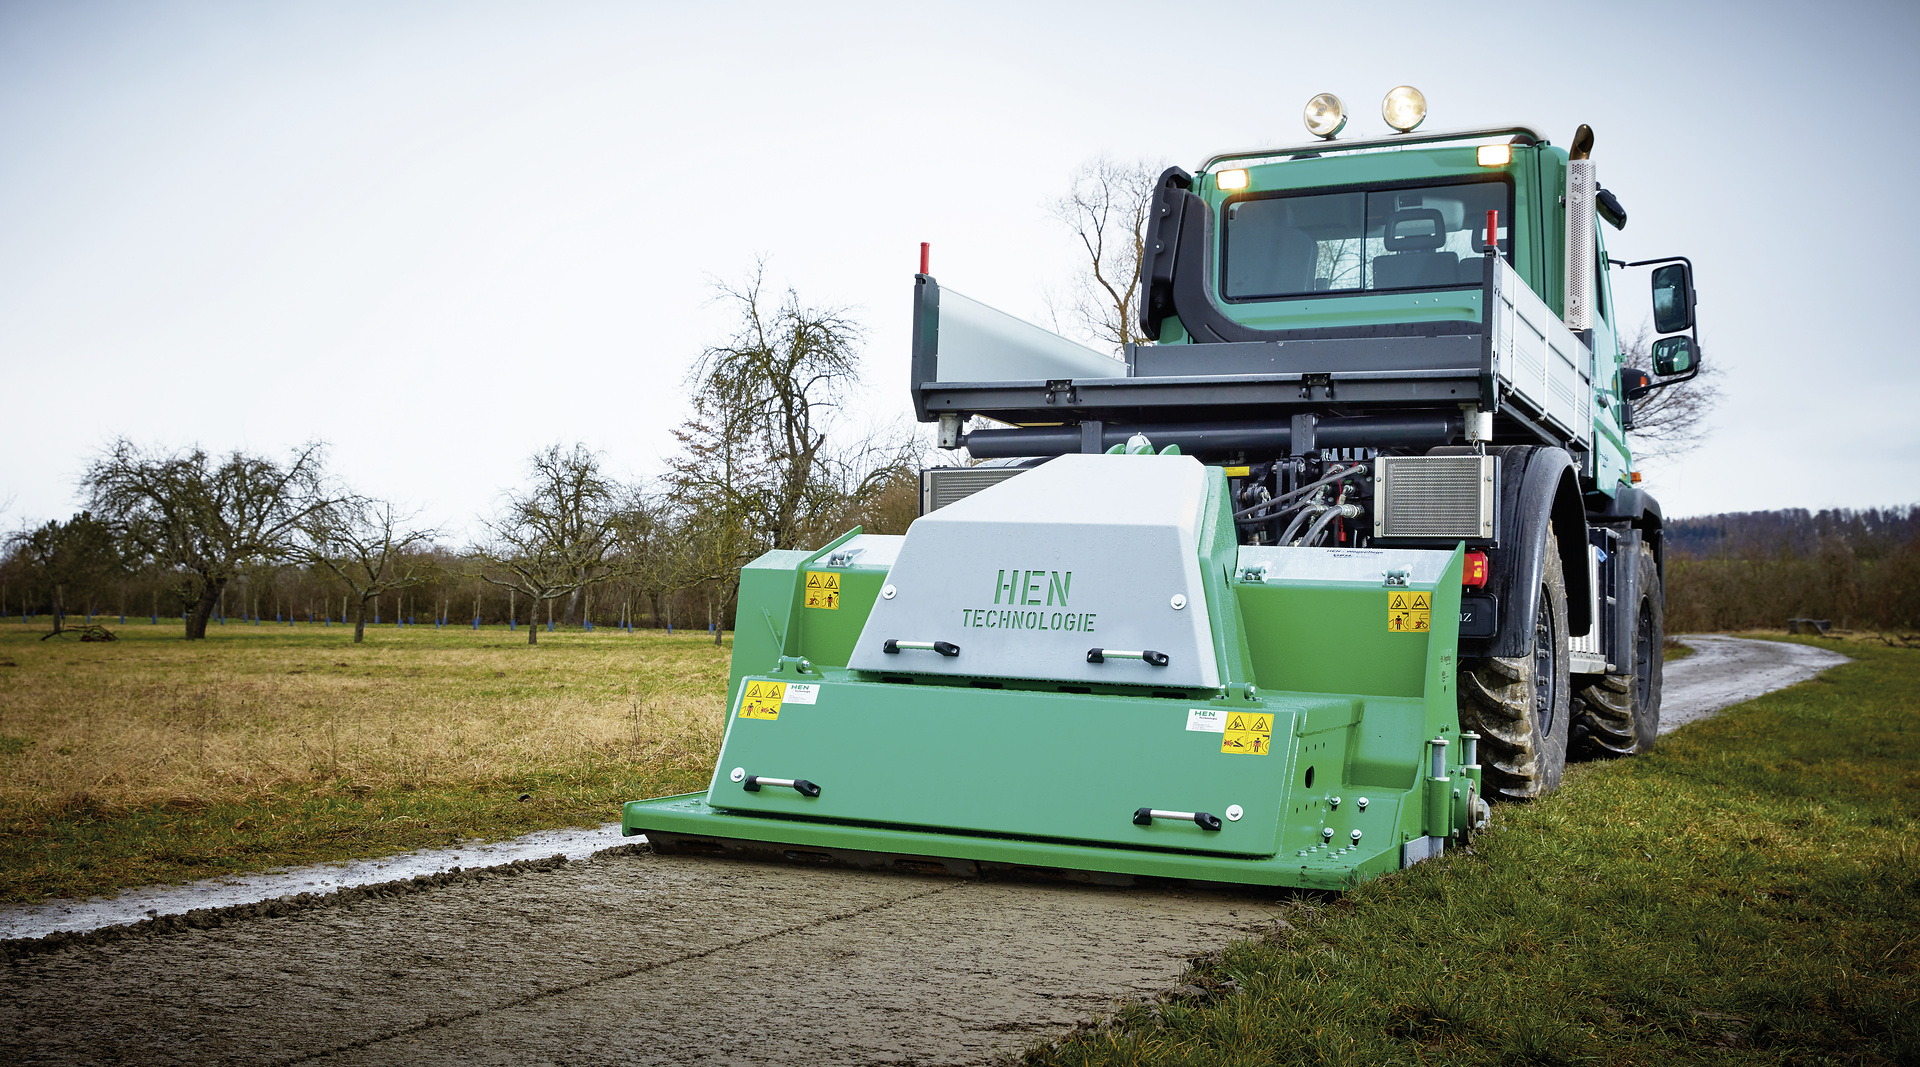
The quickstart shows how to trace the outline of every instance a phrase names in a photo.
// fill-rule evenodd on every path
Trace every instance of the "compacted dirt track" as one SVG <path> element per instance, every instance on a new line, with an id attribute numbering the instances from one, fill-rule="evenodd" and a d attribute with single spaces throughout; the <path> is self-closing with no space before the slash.
<path id="1" fill-rule="evenodd" d="M 1279 911 L 1275 895 L 995 883 L 665 857 L 623 848 L 548 869 L 481 873 L 412 892 L 226 921 L 209 929 L 174 928 L 13 952 L 0 976 L 0 1064 L 260 1064 L 330 1063 L 977 1064 L 1177 981 L 1186 959 L 1268 925 Z M 1845 657 L 1795 644 L 1689 637 L 1697 654 L 1667 666 L 1666 728 L 1813 675 Z"/>
<path id="2" fill-rule="evenodd" d="M 976 1064 L 1107 1009 L 1117 1000 L 1165 989 L 1179 977 L 1185 959 L 1264 926 L 1278 909 L 1268 898 L 1234 894 L 979 882 L 657 856 L 643 850 L 598 856 L 545 871 L 465 882 L 415 894 L 165 935 L 79 945 L 14 959 L 0 988 L 0 1060 L 10 1063 L 405 1064 L 438 1063 L 830 1064 Z"/>

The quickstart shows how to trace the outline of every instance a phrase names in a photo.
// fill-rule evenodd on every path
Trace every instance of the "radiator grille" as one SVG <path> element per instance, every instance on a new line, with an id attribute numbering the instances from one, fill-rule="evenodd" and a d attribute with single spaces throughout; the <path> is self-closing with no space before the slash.
<path id="1" fill-rule="evenodd" d="M 1024 472 L 1024 468 L 988 467 L 960 468 L 931 468 L 922 472 L 921 514 L 925 514 L 954 503 L 987 487 Z"/>
<path id="2" fill-rule="evenodd" d="M 1494 457 L 1469 455 L 1465 456 L 1381 457 L 1376 461 L 1375 537 L 1479 539 L 1494 537 L 1495 463 Z"/>

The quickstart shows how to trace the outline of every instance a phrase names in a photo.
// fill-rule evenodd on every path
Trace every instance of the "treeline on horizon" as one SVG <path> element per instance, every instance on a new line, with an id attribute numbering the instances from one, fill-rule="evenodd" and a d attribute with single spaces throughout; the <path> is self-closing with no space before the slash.
<path id="1" fill-rule="evenodd" d="M 659 477 L 628 484 L 608 476 L 596 451 L 557 444 L 531 455 L 522 488 L 510 490 L 478 539 L 461 547 L 389 502 L 357 493 L 328 468 L 325 442 L 309 442 L 282 458 L 119 439 L 93 457 L 79 483 L 84 511 L 7 535 L 0 553 L 0 617 L 49 616 L 57 633 L 63 616 L 182 619 L 190 641 L 227 620 L 352 624 L 357 642 L 368 624 L 523 624 L 532 644 L 542 622 L 572 626 L 673 626 L 727 629 L 743 565 L 767 551 L 816 546 L 856 525 L 874 533 L 902 533 L 918 510 L 918 436 L 907 426 L 858 429 L 843 414 L 857 395 L 859 325 L 837 309 L 807 306 L 795 292 L 768 293 L 757 270 L 744 285 L 718 287 L 740 316 L 734 337 L 703 352 L 688 377 L 692 414 L 673 434 L 680 446 Z"/>
<path id="2" fill-rule="evenodd" d="M 1667 521 L 1666 627 L 1669 633 L 1781 628 L 1794 618 L 1826 619 L 1839 628 L 1911 632 L 1920 630 L 1920 506 L 1809 511 L 1796 509 L 1718 514 Z"/>

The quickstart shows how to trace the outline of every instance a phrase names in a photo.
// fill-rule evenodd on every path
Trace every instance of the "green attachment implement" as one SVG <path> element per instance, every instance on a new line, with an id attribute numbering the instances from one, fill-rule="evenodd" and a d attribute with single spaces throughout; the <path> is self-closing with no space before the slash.
<path id="1" fill-rule="evenodd" d="M 922 517 L 903 538 L 852 533 L 817 552 L 773 552 L 745 568 L 734 656 L 726 736 L 707 791 L 626 804 L 622 828 L 665 850 L 967 875 L 996 871 L 1106 882 L 1148 878 L 1336 889 L 1434 855 L 1475 821 L 1475 768 L 1465 768 L 1454 690 L 1463 550 L 1341 549 L 1237 546 L 1224 473 L 1181 454 L 1066 455 Z"/>

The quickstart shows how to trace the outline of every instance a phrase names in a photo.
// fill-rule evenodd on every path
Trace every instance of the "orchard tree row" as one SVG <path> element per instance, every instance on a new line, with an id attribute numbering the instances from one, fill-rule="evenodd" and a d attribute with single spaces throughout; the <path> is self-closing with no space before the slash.
<path id="1" fill-rule="evenodd" d="M 525 622 L 529 644 L 537 642 L 540 621 L 627 626 L 703 622 L 719 637 L 730 614 L 742 566 L 764 551 L 813 545 L 856 524 L 875 532 L 901 532 L 917 512 L 917 445 L 909 429 L 847 441 L 829 436 L 858 382 L 859 326 L 842 311 L 806 306 L 793 291 L 773 297 L 757 271 L 744 286 L 721 288 L 741 317 L 734 337 L 705 351 L 690 376 L 693 415 L 674 433 L 680 445 L 662 477 L 648 484 L 625 484 L 607 475 L 600 456 L 583 445 L 548 447 L 531 457 L 525 482 L 507 493 L 500 512 L 482 518 L 479 542 L 456 548 L 392 502 L 365 496 L 332 476 L 324 443 L 312 442 L 282 458 L 116 442 L 92 460 L 80 482 L 85 511 L 14 534 L 0 563 L 0 613 L 47 614 L 57 632 L 69 613 L 182 617 L 187 640 L 205 638 L 208 622 L 227 618 L 350 622 L 359 642 L 369 622 Z"/>

